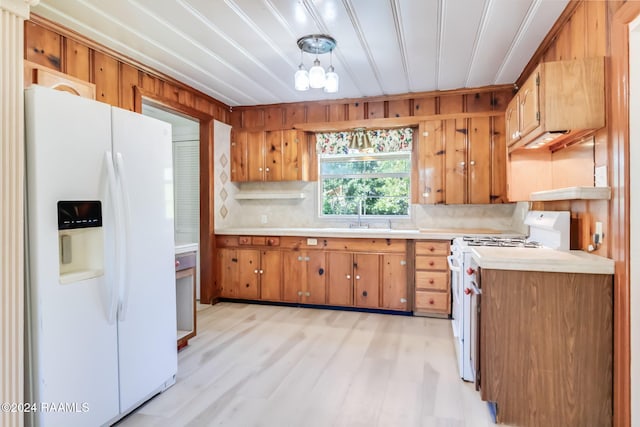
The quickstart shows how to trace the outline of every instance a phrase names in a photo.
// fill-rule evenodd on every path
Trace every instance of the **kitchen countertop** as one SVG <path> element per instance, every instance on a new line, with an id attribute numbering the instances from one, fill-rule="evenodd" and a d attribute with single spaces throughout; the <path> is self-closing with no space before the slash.
<path id="1" fill-rule="evenodd" d="M 185 243 L 183 244 L 176 244 L 175 247 L 175 254 L 180 254 L 190 252 L 198 251 L 199 246 L 198 243 Z"/>
<path id="2" fill-rule="evenodd" d="M 484 235 L 494 235 L 498 234 L 505 237 L 522 237 L 521 233 L 516 232 L 483 228 L 450 228 L 442 229 L 432 228 L 398 229 L 376 228 L 303 228 L 284 228 L 257 227 L 253 228 L 237 228 L 215 229 L 215 235 L 245 235 L 268 236 L 286 236 L 364 238 L 385 238 L 423 240 L 450 240 L 456 237 L 471 235 L 475 236 Z"/>
<path id="3" fill-rule="evenodd" d="M 614 274 L 614 261 L 610 259 L 577 250 L 561 251 L 547 248 L 493 247 L 483 246 L 485 247 L 473 247 L 472 256 L 481 268 L 503 270 L 535 271 L 550 272 L 596 274 Z"/>

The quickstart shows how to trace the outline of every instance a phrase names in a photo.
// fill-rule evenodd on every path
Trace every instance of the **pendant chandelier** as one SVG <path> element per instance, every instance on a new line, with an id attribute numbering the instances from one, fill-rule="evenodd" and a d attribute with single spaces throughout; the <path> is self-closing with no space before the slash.
<path id="1" fill-rule="evenodd" d="M 301 61 L 294 77 L 295 85 L 295 89 L 301 91 L 305 91 L 311 88 L 322 88 L 327 93 L 337 93 L 339 85 L 339 78 L 332 65 L 332 52 L 336 45 L 335 39 L 327 35 L 319 34 L 313 34 L 299 38 L 297 42 L 301 55 Z M 303 61 L 303 52 L 315 54 L 315 59 L 311 68 L 307 71 L 304 66 Z M 330 53 L 330 65 L 326 71 L 320 64 L 318 55 L 326 53 Z"/>

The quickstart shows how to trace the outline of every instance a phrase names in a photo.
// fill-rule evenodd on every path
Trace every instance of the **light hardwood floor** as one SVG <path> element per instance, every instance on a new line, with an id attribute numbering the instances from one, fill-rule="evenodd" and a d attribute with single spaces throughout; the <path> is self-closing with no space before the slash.
<path id="1" fill-rule="evenodd" d="M 479 427 L 492 425 L 487 407 L 472 385 L 462 381 L 457 373 L 451 326 L 448 320 L 329 310 L 230 303 L 221 303 L 198 310 L 198 334 L 179 354 L 177 384 L 144 405 L 119 423 L 118 427 L 153 426 L 263 426 L 267 427 L 296 426 L 457 426 Z"/>

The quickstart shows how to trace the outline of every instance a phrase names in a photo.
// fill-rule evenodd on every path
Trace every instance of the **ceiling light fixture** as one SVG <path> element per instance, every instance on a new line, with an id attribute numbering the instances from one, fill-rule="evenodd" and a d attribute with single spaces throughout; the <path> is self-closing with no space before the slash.
<path id="1" fill-rule="evenodd" d="M 301 52 L 301 62 L 294 76 L 295 86 L 295 90 L 304 91 L 310 88 L 323 88 L 326 93 L 337 93 L 339 85 L 339 78 L 332 64 L 332 53 L 336 45 L 335 39 L 327 35 L 321 34 L 313 34 L 299 38 L 297 44 Z M 315 54 L 315 59 L 308 73 L 304 66 L 302 58 L 303 52 Z M 326 72 L 320 64 L 318 55 L 326 53 L 330 53 L 330 65 Z"/>

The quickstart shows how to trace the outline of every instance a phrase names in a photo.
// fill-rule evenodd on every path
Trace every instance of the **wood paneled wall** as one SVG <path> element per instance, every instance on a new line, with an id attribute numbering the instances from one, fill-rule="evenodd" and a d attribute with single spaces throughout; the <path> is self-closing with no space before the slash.
<path id="1" fill-rule="evenodd" d="M 613 426 L 629 426 L 631 422 L 630 393 L 630 358 L 629 313 L 630 309 L 628 268 L 630 261 L 628 238 L 629 223 L 628 200 L 630 193 L 628 185 L 628 74 L 627 23 L 640 13 L 640 3 L 632 1 L 594 1 L 572 0 L 563 15 L 549 33 L 517 82 L 522 83 L 539 62 L 599 56 L 607 57 L 605 76 L 607 120 L 607 126 L 595 133 L 595 166 L 607 166 L 609 184 L 612 188 L 612 199 L 608 201 L 579 201 L 544 203 L 539 207 L 545 209 L 569 209 L 574 213 L 583 214 L 591 220 L 590 233 L 594 230 L 594 221 L 604 222 L 604 243 L 595 253 L 616 260 L 616 272 L 614 286 L 614 355 Z"/>
<path id="2" fill-rule="evenodd" d="M 137 86 L 159 97 L 207 114 L 219 121 L 229 123 L 229 106 L 175 80 L 121 55 L 54 23 L 32 14 L 30 20 L 25 22 L 25 59 L 32 62 L 64 73 L 96 85 L 96 100 L 135 112 L 133 88 Z"/>
<path id="3" fill-rule="evenodd" d="M 427 92 L 391 96 L 356 99 L 345 99 L 333 101 L 321 101 L 258 106 L 248 106 L 234 107 L 230 115 L 230 123 L 236 129 L 256 131 L 265 130 L 292 129 L 295 124 L 359 121 L 370 119 L 377 119 L 477 112 L 504 111 L 514 92 L 511 85 L 504 85 L 471 89 Z"/>
<path id="4" fill-rule="evenodd" d="M 143 98 L 166 108 L 192 117 L 200 122 L 200 207 L 201 225 L 200 229 L 201 281 L 201 302 L 208 303 L 218 298 L 214 293 L 214 270 L 213 256 L 215 241 L 213 237 L 213 200 L 212 195 L 214 174 L 212 157 L 213 149 L 213 120 L 229 123 L 229 106 L 149 68 L 67 29 L 35 15 L 31 15 L 31 19 L 25 22 L 24 33 L 24 58 L 31 62 L 95 84 L 97 100 L 125 109 L 141 112 Z"/>

